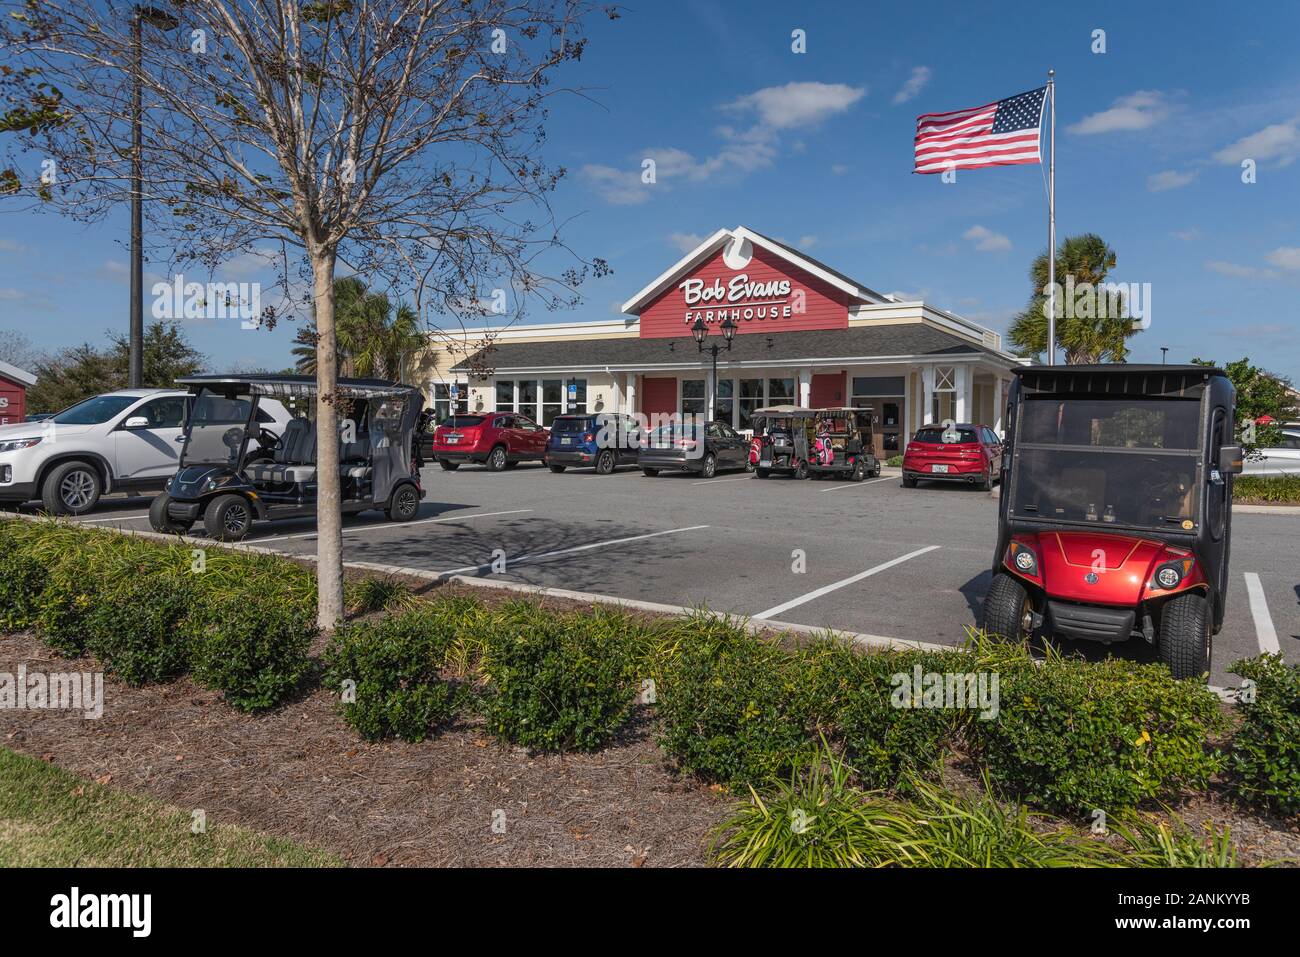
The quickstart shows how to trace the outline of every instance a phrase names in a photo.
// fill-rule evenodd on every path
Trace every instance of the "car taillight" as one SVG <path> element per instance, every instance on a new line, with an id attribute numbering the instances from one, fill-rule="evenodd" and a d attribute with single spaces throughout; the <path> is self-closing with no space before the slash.
<path id="1" fill-rule="evenodd" d="M 588 432 L 583 434 L 583 440 L 586 444 L 594 441 L 595 437 L 594 433 Z"/>

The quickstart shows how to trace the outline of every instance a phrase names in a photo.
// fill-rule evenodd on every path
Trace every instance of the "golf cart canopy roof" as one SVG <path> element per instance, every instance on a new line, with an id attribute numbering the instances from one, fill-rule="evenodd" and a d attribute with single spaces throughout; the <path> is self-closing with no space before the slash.
<path id="1" fill-rule="evenodd" d="M 863 413 L 873 413 L 873 407 L 869 405 L 854 407 L 832 407 L 816 410 L 816 413 L 822 416 L 846 416 Z"/>
<path id="2" fill-rule="evenodd" d="M 1112 364 L 1048 366 L 1040 365 L 1018 367 L 1011 370 L 1020 380 L 1022 391 L 1028 393 L 1077 394 L 1090 397 L 1117 396 L 1135 396 L 1185 398 L 1199 398 L 1209 380 L 1216 377 L 1227 377 L 1223 370 L 1207 365 Z"/>
<path id="3" fill-rule="evenodd" d="M 788 405 L 779 405 L 766 408 L 758 409 L 751 413 L 751 419 L 763 417 L 810 417 L 816 415 L 819 410 Z"/>
<path id="4" fill-rule="evenodd" d="M 220 391 L 224 388 L 271 396 L 294 395 L 311 396 L 317 394 L 317 382 L 315 376 L 297 375 L 261 375 L 211 374 L 182 377 L 176 380 L 178 384 L 196 389 L 204 387 Z M 379 379 L 339 378 L 336 383 L 340 392 L 356 398 L 366 398 L 408 395 L 417 391 L 411 387 Z"/>

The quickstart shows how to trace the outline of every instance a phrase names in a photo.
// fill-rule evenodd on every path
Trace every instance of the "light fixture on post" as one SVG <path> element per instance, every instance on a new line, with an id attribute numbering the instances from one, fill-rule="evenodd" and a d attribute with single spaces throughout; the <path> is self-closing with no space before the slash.
<path id="1" fill-rule="evenodd" d="M 716 341 L 710 344 L 709 350 L 712 360 L 712 390 L 710 398 L 709 410 L 711 415 L 715 413 L 716 407 L 717 377 L 717 359 L 721 349 Z M 691 332 L 700 352 L 704 353 L 704 342 L 708 335 L 707 327 L 702 319 L 696 319 L 691 328 Z M 732 342 L 738 327 L 731 319 L 727 318 L 721 323 L 721 330 L 728 352 L 732 347 Z"/>

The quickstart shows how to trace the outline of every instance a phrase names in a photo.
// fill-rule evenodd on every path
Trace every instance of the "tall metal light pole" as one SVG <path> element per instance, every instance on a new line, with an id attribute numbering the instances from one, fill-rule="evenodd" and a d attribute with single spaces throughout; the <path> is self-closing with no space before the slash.
<path id="1" fill-rule="evenodd" d="M 715 340 L 710 347 L 710 351 L 712 358 L 712 387 L 709 404 L 709 412 L 711 417 L 716 415 L 717 377 L 717 360 L 721 349 Z M 690 329 L 701 353 L 705 352 L 703 343 L 708 333 L 707 327 L 702 319 L 697 319 Z M 721 325 L 721 329 L 728 352 L 732 347 L 732 342 L 738 326 L 728 317 Z"/>
<path id="2" fill-rule="evenodd" d="M 132 18 L 132 123 L 131 222 L 130 250 L 131 260 L 130 293 L 128 387 L 140 389 L 143 385 L 143 262 L 142 239 L 142 91 L 141 76 L 143 56 L 142 24 L 147 22 L 161 30 L 175 29 L 180 23 L 173 16 L 156 8 L 136 5 Z"/>

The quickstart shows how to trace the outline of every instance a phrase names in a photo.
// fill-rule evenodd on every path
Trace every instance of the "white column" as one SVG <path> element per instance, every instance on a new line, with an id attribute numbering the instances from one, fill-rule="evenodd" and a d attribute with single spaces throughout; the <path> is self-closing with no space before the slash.
<path id="1" fill-rule="evenodd" d="M 711 365 L 705 369 L 705 421 L 712 421 L 714 417 L 714 407 L 715 375 Z"/>
<path id="2" fill-rule="evenodd" d="M 935 369 L 933 365 L 924 365 L 921 370 L 922 378 L 922 397 L 921 417 L 920 421 L 922 425 L 931 424 L 933 417 L 933 402 L 935 378 Z"/>
<path id="3" fill-rule="evenodd" d="M 622 410 L 629 414 L 634 414 L 637 412 L 636 389 L 636 373 L 630 372 L 626 374 L 626 387 L 624 393 L 627 406 Z"/>
<path id="4" fill-rule="evenodd" d="M 1002 437 L 1004 428 L 1005 398 L 1006 380 L 997 376 L 994 381 L 994 392 L 993 429 Z"/>
<path id="5" fill-rule="evenodd" d="M 798 369 L 797 377 L 798 385 L 798 404 L 802 407 L 806 408 L 810 406 L 811 398 L 811 369 L 808 368 Z"/>
<path id="6" fill-rule="evenodd" d="M 954 417 L 957 422 L 965 422 L 972 421 L 974 416 L 973 403 L 973 375 L 969 364 L 959 363 L 954 366 L 954 384 L 955 388 Z"/>

